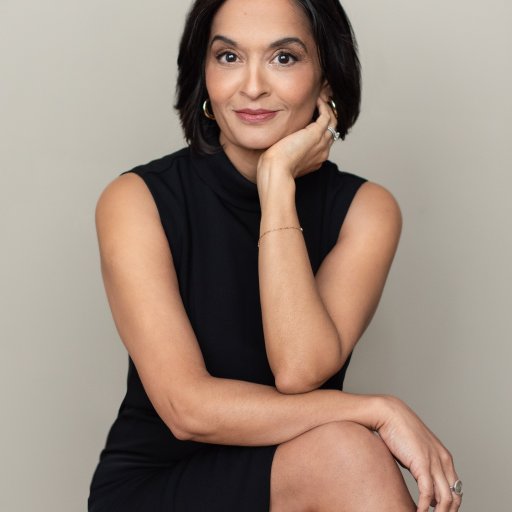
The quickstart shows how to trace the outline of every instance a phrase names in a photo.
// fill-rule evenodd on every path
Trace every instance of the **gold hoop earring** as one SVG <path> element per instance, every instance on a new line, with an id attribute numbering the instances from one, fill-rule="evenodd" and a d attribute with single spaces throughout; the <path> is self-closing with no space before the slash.
<path id="1" fill-rule="evenodd" d="M 332 98 L 329 101 L 329 105 L 330 105 L 333 111 L 336 118 L 337 120 L 338 118 L 338 113 L 337 109 L 336 104 Z"/>
<path id="2" fill-rule="evenodd" d="M 213 113 L 209 112 L 208 107 L 209 99 L 206 99 L 203 104 L 203 112 L 206 117 L 211 120 L 215 120 L 215 117 Z"/>

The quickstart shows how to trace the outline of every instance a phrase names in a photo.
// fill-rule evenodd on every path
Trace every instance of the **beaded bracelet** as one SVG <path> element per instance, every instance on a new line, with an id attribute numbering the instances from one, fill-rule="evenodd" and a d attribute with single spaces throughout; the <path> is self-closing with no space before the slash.
<path id="1" fill-rule="evenodd" d="M 260 239 L 268 233 L 275 231 L 287 229 L 296 229 L 301 231 L 302 232 L 303 232 L 303 228 L 301 227 L 281 227 L 283 228 L 278 228 L 269 230 L 265 232 L 259 237 L 258 242 L 258 248 L 260 245 Z"/>

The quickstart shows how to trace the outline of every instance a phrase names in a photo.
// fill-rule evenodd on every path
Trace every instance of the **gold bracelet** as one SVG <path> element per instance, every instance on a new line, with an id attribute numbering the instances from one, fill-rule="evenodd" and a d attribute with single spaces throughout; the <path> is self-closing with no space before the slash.
<path id="1" fill-rule="evenodd" d="M 303 232 L 303 228 L 301 227 L 281 227 L 283 228 L 278 228 L 269 230 L 265 232 L 259 237 L 258 242 L 258 247 L 260 246 L 260 242 L 261 238 L 267 234 L 273 231 L 275 231 L 287 229 L 296 229 L 301 231 L 302 232 Z"/>

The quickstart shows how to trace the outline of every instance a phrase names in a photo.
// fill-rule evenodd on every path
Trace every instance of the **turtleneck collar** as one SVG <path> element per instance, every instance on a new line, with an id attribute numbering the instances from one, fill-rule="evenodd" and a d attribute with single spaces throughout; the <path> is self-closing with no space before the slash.
<path id="1" fill-rule="evenodd" d="M 241 209 L 257 212 L 261 211 L 260 206 L 257 184 L 249 180 L 237 170 L 226 154 L 224 150 L 218 150 L 220 151 L 212 155 L 198 155 L 191 153 L 191 157 L 194 168 L 202 179 L 214 190 L 214 192 L 227 202 Z"/>
<path id="2" fill-rule="evenodd" d="M 255 212 L 261 212 L 261 208 L 257 185 L 240 173 L 230 160 L 223 149 L 212 155 L 200 155 L 190 152 L 193 167 L 197 172 L 201 179 L 209 185 L 217 195 L 230 204 L 240 209 Z M 297 190 L 312 184 L 316 180 L 320 179 L 320 175 L 327 165 L 325 161 L 321 168 L 317 171 L 305 174 L 295 179 Z"/>

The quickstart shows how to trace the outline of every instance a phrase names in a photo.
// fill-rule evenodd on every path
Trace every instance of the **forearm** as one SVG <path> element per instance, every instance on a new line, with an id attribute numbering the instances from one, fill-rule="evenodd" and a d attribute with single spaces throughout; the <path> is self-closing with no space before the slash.
<path id="1" fill-rule="evenodd" d="M 340 368 L 342 361 L 341 346 L 336 328 L 324 306 L 317 289 L 303 235 L 299 230 L 290 229 L 268 233 L 261 240 L 259 250 L 259 273 L 260 295 L 264 333 L 267 355 L 279 389 L 290 390 L 299 385 L 300 391 L 309 391 L 318 387 Z M 259 189 L 262 212 L 260 235 L 271 229 L 289 226 L 300 226 L 295 203 L 295 183 L 293 179 L 278 173 L 271 174 L 269 178 L 259 184 Z"/>
<path id="2" fill-rule="evenodd" d="M 337 390 L 317 390 L 302 394 L 288 395 L 280 393 L 274 387 L 236 380 L 207 377 L 194 385 L 194 392 L 188 394 L 187 403 L 181 410 L 181 430 L 184 434 L 184 439 L 208 443 L 251 446 L 279 444 L 291 439 L 317 426 L 331 422 L 347 420 L 359 423 L 371 429 L 379 428 L 381 420 L 384 400 L 380 397 L 348 394 Z"/>

